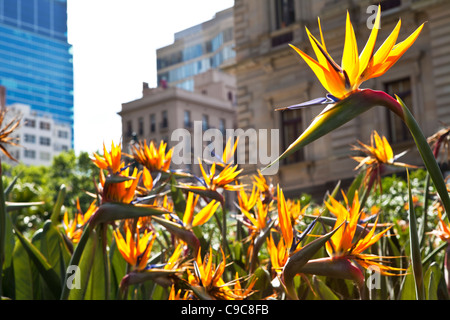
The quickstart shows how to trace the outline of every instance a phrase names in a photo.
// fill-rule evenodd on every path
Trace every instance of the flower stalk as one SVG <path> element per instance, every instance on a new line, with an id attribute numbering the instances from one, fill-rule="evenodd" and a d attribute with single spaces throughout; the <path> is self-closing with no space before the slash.
<path id="1" fill-rule="evenodd" d="M 450 212 L 450 199 L 445 181 L 434 154 L 429 145 L 423 133 L 415 119 L 409 110 L 401 99 L 397 97 L 398 104 L 399 104 L 403 111 L 403 115 L 402 119 L 407 126 L 413 138 L 424 163 L 431 178 L 440 197 L 447 214 Z"/>
<path id="2" fill-rule="evenodd" d="M 297 274 L 302 273 L 311 273 L 307 268 L 305 272 L 306 265 L 311 262 L 310 260 L 324 245 L 335 233 L 338 229 L 342 227 L 342 224 L 323 236 L 311 242 L 290 256 L 287 261 L 283 268 L 282 276 L 282 280 L 284 285 L 286 289 L 286 292 L 290 299 L 298 300 L 297 294 L 295 290 L 294 283 L 294 278 Z"/>
<path id="3" fill-rule="evenodd" d="M 5 259 L 5 253 L 6 233 L 6 221 L 7 217 L 5 198 L 4 192 L 2 175 L 1 160 L 0 161 L 0 298 L 1 300 L 3 290 L 2 289 L 2 274 L 3 266 Z"/>
<path id="4" fill-rule="evenodd" d="M 423 275 L 421 257 L 420 247 L 419 242 L 419 236 L 417 228 L 417 224 L 411 190 L 410 184 L 409 173 L 407 170 L 408 178 L 409 207 L 408 213 L 409 217 L 409 233 L 410 241 L 411 261 L 415 282 L 416 298 L 419 300 L 423 300 L 425 296 L 423 281 Z"/>

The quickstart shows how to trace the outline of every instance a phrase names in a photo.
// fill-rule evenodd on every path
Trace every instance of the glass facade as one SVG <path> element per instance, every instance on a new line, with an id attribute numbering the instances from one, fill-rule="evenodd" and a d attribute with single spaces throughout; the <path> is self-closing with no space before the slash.
<path id="1" fill-rule="evenodd" d="M 211 39 L 203 42 L 189 45 L 179 51 L 163 56 L 158 56 L 157 61 L 158 77 L 157 82 L 161 83 L 163 79 L 169 83 L 175 83 L 177 86 L 190 91 L 194 91 L 194 84 L 192 78 L 194 75 L 205 72 L 212 68 L 217 69 L 226 61 L 235 57 L 233 41 L 233 29 L 230 27 L 220 32 Z"/>
<path id="2" fill-rule="evenodd" d="M 67 41 L 67 5 L 66 0 L 0 0 L 0 85 L 6 86 L 6 104 L 21 103 L 30 105 L 33 111 L 40 113 L 49 113 L 53 116 L 55 121 L 70 124 L 73 132 L 73 68 L 71 48 Z"/>

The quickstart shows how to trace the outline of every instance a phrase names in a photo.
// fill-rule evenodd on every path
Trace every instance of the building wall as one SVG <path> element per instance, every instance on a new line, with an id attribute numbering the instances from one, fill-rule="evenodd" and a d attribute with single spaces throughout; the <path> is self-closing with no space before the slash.
<path id="1" fill-rule="evenodd" d="M 13 133 L 18 140 L 19 147 L 8 147 L 8 151 L 20 162 L 26 165 L 42 165 L 46 166 L 51 165 L 53 157 L 61 152 L 71 149 L 71 144 L 72 138 L 70 125 L 55 121 L 51 114 L 39 114 L 34 111 L 27 105 L 17 103 L 9 106 L 7 115 L 8 119 L 12 119 L 18 116 L 21 120 L 21 124 Z M 15 164 L 2 155 L 2 160 Z"/>
<path id="2" fill-rule="evenodd" d="M 172 135 L 176 129 L 185 129 L 186 136 L 190 134 L 192 151 L 195 143 L 193 136 L 197 133 L 201 135 L 208 129 L 231 129 L 235 127 L 235 103 L 228 96 L 235 97 L 236 93 L 234 77 L 223 73 L 217 70 L 212 69 L 205 73 L 194 77 L 195 83 L 199 82 L 199 87 L 192 92 L 177 87 L 153 88 L 144 87 L 142 98 L 122 104 L 122 109 L 119 113 L 122 119 L 123 144 L 124 148 L 128 148 L 130 142 L 134 139 L 147 142 L 154 141 L 158 145 L 161 140 L 167 142 L 169 147 L 177 145 L 179 141 L 175 135 L 172 141 Z M 208 119 L 207 128 L 202 128 L 202 122 L 205 115 Z M 152 132 L 151 119 L 154 114 L 156 126 Z M 163 112 L 167 113 L 167 124 L 163 126 Z M 190 113 L 190 118 L 185 121 L 185 111 Z M 209 143 L 200 141 L 202 147 Z M 178 168 L 186 169 L 186 165 Z M 187 167 L 190 171 L 194 167 Z"/>
<path id="3" fill-rule="evenodd" d="M 326 92 L 303 59 L 287 44 L 292 43 L 305 52 L 314 56 L 306 35 L 305 26 L 318 38 L 317 17 L 320 17 L 327 49 L 336 62 L 340 64 L 345 36 L 345 17 L 348 9 L 355 30 L 360 52 L 372 31 L 366 25 L 369 15 L 367 11 L 368 6 L 379 2 L 367 0 L 362 1 L 340 0 L 292 1 L 295 17 L 291 23 L 283 27 L 276 21 L 276 0 L 236 0 L 234 10 L 236 53 L 236 63 L 224 69 L 234 74 L 237 80 L 237 124 L 239 128 L 280 129 L 280 153 L 286 149 L 323 108 L 319 107 L 306 108 L 294 113 L 290 111 L 278 112 L 274 109 L 325 96 Z M 384 76 L 364 82 L 362 87 L 384 90 L 409 86 L 410 92 L 408 96 L 409 106 L 427 136 L 436 132 L 442 120 L 448 122 L 450 111 L 448 101 L 449 65 L 448 53 L 450 49 L 447 18 L 450 8 L 450 1 L 424 1 L 402 0 L 399 5 L 383 12 L 376 48 L 387 38 L 401 16 L 402 22 L 399 41 L 405 39 L 423 22 L 428 21 L 418 39 L 402 58 Z M 371 132 L 376 129 L 382 135 L 396 137 L 392 143 L 396 153 L 414 147 L 409 136 L 403 141 L 389 123 L 388 115 L 383 108 L 376 107 L 338 129 L 305 147 L 293 163 L 283 162 L 278 172 L 273 178 L 283 186 L 288 193 L 298 196 L 301 191 L 322 193 L 325 188 L 332 188 L 338 180 L 345 180 L 354 177 L 356 162 L 350 158 L 350 146 L 359 140 L 368 143 Z M 401 161 L 421 165 L 420 157 L 411 150 Z M 282 124 L 291 121 L 295 118 L 297 135 L 284 136 L 283 131 L 293 127 Z M 248 165 L 245 170 L 251 171 L 259 167 Z"/>

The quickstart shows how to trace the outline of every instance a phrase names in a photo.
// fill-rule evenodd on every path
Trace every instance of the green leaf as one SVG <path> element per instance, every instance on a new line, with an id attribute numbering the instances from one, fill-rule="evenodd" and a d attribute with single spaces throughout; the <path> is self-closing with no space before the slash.
<path id="1" fill-rule="evenodd" d="M 27 239 L 22 235 L 18 229 L 14 227 L 14 230 L 16 235 L 25 249 L 30 259 L 36 267 L 52 294 L 54 299 L 58 298 L 61 292 L 61 283 L 57 273 L 52 269 L 52 267 L 47 260 L 35 246 Z"/>
<path id="2" fill-rule="evenodd" d="M 425 293 L 426 295 L 426 300 L 438 300 L 438 291 L 439 283 L 442 277 L 442 275 L 441 270 L 440 270 L 438 265 L 434 262 L 433 262 L 428 269 L 425 274 L 424 281 L 426 289 Z"/>
<path id="3" fill-rule="evenodd" d="M 86 294 L 84 297 L 85 300 L 106 300 L 107 298 L 106 286 L 107 276 L 105 273 L 105 263 L 108 263 L 104 259 L 102 249 L 100 245 L 101 241 L 99 233 L 94 233 L 93 236 L 97 235 L 97 245 L 93 251 L 93 258 L 91 267 L 89 280 L 87 285 Z M 82 269 L 80 267 L 80 272 L 87 272 Z"/>
<path id="4" fill-rule="evenodd" d="M 91 247 L 90 249 L 92 250 L 92 245 L 90 241 L 92 236 L 93 228 L 91 224 L 88 224 L 84 229 L 79 241 L 75 248 L 67 268 L 70 268 L 79 266 L 82 257 L 88 243 Z M 67 284 L 69 281 L 69 277 L 73 277 L 67 271 L 64 279 L 62 291 L 60 299 L 63 300 L 68 300 L 71 290 Z M 84 297 L 84 293 L 80 293 L 83 295 Z M 82 275 L 85 276 L 87 275 Z"/>
<path id="5" fill-rule="evenodd" d="M 330 195 L 328 191 L 327 192 L 325 202 L 330 203 L 330 199 L 329 198 L 330 196 L 334 198 L 336 198 L 336 196 L 338 193 L 341 185 L 341 181 L 338 181 L 338 182 Z M 327 206 L 324 205 L 320 215 L 323 216 L 325 216 L 329 214 L 329 210 Z"/>
<path id="6" fill-rule="evenodd" d="M 208 292 L 206 291 L 204 287 L 193 285 L 188 285 L 190 284 L 186 285 L 192 290 L 199 300 L 214 300 L 214 298 L 210 296 Z M 157 296 L 152 297 L 157 300 L 158 296 Z M 158 287 L 162 288 L 163 287 L 157 286 Z"/>
<path id="7" fill-rule="evenodd" d="M 73 265 L 75 272 L 71 277 L 66 278 L 64 285 L 65 288 L 68 288 L 68 296 L 67 294 L 69 300 L 85 300 L 86 295 L 91 296 L 93 294 L 87 293 L 89 282 L 91 278 L 91 273 L 95 258 L 96 253 L 98 245 L 98 237 L 95 231 L 91 231 L 93 232 L 85 233 L 87 236 L 86 242 L 84 247 L 79 261 L 76 265 Z M 65 295 L 63 294 L 62 298 L 65 299 Z"/>
<path id="8" fill-rule="evenodd" d="M 15 277 L 14 282 L 15 295 L 14 299 L 19 300 L 33 300 L 37 298 L 35 293 L 39 290 L 36 287 L 38 286 L 36 281 L 34 281 L 33 274 L 32 262 L 29 257 L 27 252 L 22 244 L 17 239 L 17 243 L 14 249 L 13 258 L 13 265 Z"/>
<path id="9" fill-rule="evenodd" d="M 13 189 L 15 185 L 16 184 L 19 177 L 19 175 L 15 176 L 13 180 L 11 182 L 6 188 L 4 191 L 5 198 L 7 198 L 7 197 Z"/>
<path id="10" fill-rule="evenodd" d="M 3 295 L 3 272 L 4 264 L 7 255 L 6 251 L 7 229 L 7 213 L 5 201 L 5 196 L 3 186 L 3 179 L 1 179 L 0 184 L 0 299 Z M 8 252 L 8 261 L 10 258 L 12 252 Z M 0 178 L 2 178 L 1 174 Z M 1 171 L 1 166 L 0 169 Z"/>
<path id="11" fill-rule="evenodd" d="M 175 211 L 182 220 L 186 207 L 186 200 L 183 193 L 181 189 L 176 187 L 177 182 L 174 176 L 172 176 L 171 179 L 171 185 L 170 187 L 172 200 L 173 202 Z"/>
<path id="12" fill-rule="evenodd" d="M 264 243 L 265 243 L 270 231 L 275 223 L 275 220 L 272 220 L 266 227 L 265 229 L 261 231 L 259 235 L 255 238 L 253 245 L 254 245 L 253 249 L 253 253 L 252 257 L 248 257 L 249 260 L 250 258 L 250 270 L 251 272 L 256 268 L 258 263 L 259 263 L 258 259 L 258 255 L 261 248 Z"/>
<path id="13" fill-rule="evenodd" d="M 425 293 L 423 285 L 423 275 L 421 259 L 420 244 L 419 236 L 417 228 L 417 224 L 411 190 L 409 172 L 407 169 L 408 188 L 409 198 L 409 208 L 408 212 L 409 216 L 409 229 L 411 252 L 411 259 L 412 267 L 414 275 L 416 295 L 418 300 L 423 300 L 425 296 Z"/>
<path id="14" fill-rule="evenodd" d="M 332 236 L 342 225 L 342 224 L 330 232 L 311 242 L 305 246 L 300 250 L 290 256 L 287 261 L 285 265 L 283 270 L 283 274 L 282 278 L 287 290 L 288 295 L 292 298 L 297 299 L 295 291 L 293 287 L 293 282 L 294 278 L 297 274 L 302 272 L 302 269 L 308 262 L 325 244 Z"/>
<path id="15" fill-rule="evenodd" d="M 422 260 L 422 264 L 424 265 L 428 263 L 429 261 L 433 259 L 435 255 L 437 255 L 440 251 L 448 246 L 448 244 L 447 242 L 443 242 L 437 247 Z"/>
<path id="16" fill-rule="evenodd" d="M 205 239 L 204 232 L 203 233 L 204 225 L 200 225 L 192 228 L 192 231 L 197 239 L 198 239 L 200 243 L 200 247 L 205 249 L 206 250 L 206 248 L 209 248 L 211 240 L 211 235 L 209 235 L 208 240 Z M 206 254 L 206 251 L 201 253 L 203 254 L 202 255 Z M 211 232 L 214 232 L 214 229 L 211 229 Z"/>
<path id="17" fill-rule="evenodd" d="M 410 266 L 407 271 L 407 273 L 404 278 L 401 284 L 400 290 L 400 294 L 398 298 L 400 300 L 416 300 L 416 288 L 415 283 L 414 276 L 412 272 L 412 266 Z"/>
<path id="18" fill-rule="evenodd" d="M 60 219 L 61 209 L 63 205 L 64 199 L 66 195 L 66 188 L 64 184 L 60 186 L 60 188 L 56 202 L 54 205 L 52 213 L 50 219 L 53 224 L 53 225 L 57 225 L 60 223 Z"/>
<path id="19" fill-rule="evenodd" d="M 181 271 L 160 269 L 154 268 L 156 269 L 151 269 L 140 271 L 133 271 L 126 274 L 122 281 L 124 288 L 131 285 L 141 284 L 152 280 L 159 284 L 158 285 L 166 287 L 171 285 L 172 281 L 170 280 L 174 275 L 183 273 Z"/>
<path id="20" fill-rule="evenodd" d="M 349 188 L 347 192 L 347 198 L 349 203 L 353 203 L 353 199 L 356 192 L 357 191 L 359 191 L 362 184 L 363 179 L 365 175 L 365 171 L 363 170 L 361 170 L 357 176 L 355 178 Z"/>
<path id="21" fill-rule="evenodd" d="M 339 300 L 338 296 L 318 277 L 317 276 L 313 276 L 313 284 L 315 289 L 321 300 Z"/>
<path id="22" fill-rule="evenodd" d="M 450 199 L 445 181 L 440 168 L 428 143 L 422 131 L 414 118 L 409 110 L 401 99 L 398 96 L 397 99 L 401 106 L 403 111 L 404 117 L 404 121 L 410 131 L 427 170 L 442 201 L 446 213 L 450 212 Z M 444 216 L 447 218 L 447 215 Z"/>
<path id="23" fill-rule="evenodd" d="M 118 289 L 120 285 L 121 279 L 125 276 L 127 267 L 127 263 L 126 263 L 117 247 L 117 244 L 114 237 L 112 235 L 112 231 L 111 227 L 108 231 L 109 239 L 110 237 L 109 243 L 111 243 L 109 250 L 109 257 L 111 269 L 111 296 L 113 297 L 118 295 Z"/>
<path id="24" fill-rule="evenodd" d="M 129 204 L 108 202 L 101 205 L 92 217 L 90 224 L 92 228 L 93 227 L 101 223 L 110 222 L 117 220 L 125 219 L 129 219 L 147 216 L 160 215 L 170 213 L 169 211 L 161 207 L 150 205 L 135 205 Z"/>
<path id="25" fill-rule="evenodd" d="M 63 238 L 63 236 L 53 223 L 51 220 L 47 220 L 44 224 L 41 236 L 40 237 L 40 245 L 39 250 L 46 258 L 52 268 L 59 276 L 61 280 L 61 282 L 64 277 L 66 272 L 66 267 L 70 259 L 71 255 L 66 243 Z"/>
<path id="26" fill-rule="evenodd" d="M 11 267 L 12 261 L 12 257 L 15 244 L 15 238 L 13 232 L 13 227 L 10 214 L 7 212 L 3 213 L 6 214 L 4 215 L 5 221 L 3 229 L 5 239 L 4 246 L 4 257 L 3 270 L 7 270 L 6 269 Z M 9 279 L 3 279 L 6 283 Z M 0 281 L 0 285 L 1 283 L 3 281 Z M 0 270 L 1 272 L 1 267 Z M 6 272 L 5 275 L 6 277 Z M 1 288 L 0 291 L 1 293 Z"/>
<path id="27" fill-rule="evenodd" d="M 172 234 L 187 243 L 194 251 L 194 255 L 195 257 L 200 246 L 200 242 L 192 231 L 178 224 L 163 218 L 155 216 L 151 219 L 165 228 Z"/>
<path id="28" fill-rule="evenodd" d="M 203 189 L 199 189 L 185 185 L 178 185 L 174 187 L 184 190 L 192 192 L 206 198 L 213 199 L 223 204 L 225 200 L 223 196 L 218 192 L 214 190 Z"/>
<path id="29" fill-rule="evenodd" d="M 251 276 L 248 281 L 250 284 L 255 278 L 257 279 L 252 289 L 256 292 L 249 297 L 250 300 L 259 300 L 263 299 L 272 294 L 274 290 L 271 283 L 271 278 L 269 273 L 264 267 L 259 267 Z"/>

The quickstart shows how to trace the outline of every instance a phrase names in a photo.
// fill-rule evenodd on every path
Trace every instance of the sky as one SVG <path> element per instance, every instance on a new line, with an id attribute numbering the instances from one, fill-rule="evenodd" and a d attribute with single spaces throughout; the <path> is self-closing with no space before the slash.
<path id="1" fill-rule="evenodd" d="M 142 83 L 147 82 L 152 87 L 156 87 L 156 50 L 173 43 L 175 33 L 209 20 L 213 18 L 216 12 L 232 7 L 234 0 L 75 0 L 68 0 L 68 40 L 73 50 L 74 82 L 74 147 L 77 154 L 82 151 L 91 153 L 102 149 L 104 144 L 110 147 L 112 140 L 116 145 L 121 139 L 121 117 L 117 114 L 121 109 L 121 104 L 140 98 L 142 94 Z"/>

